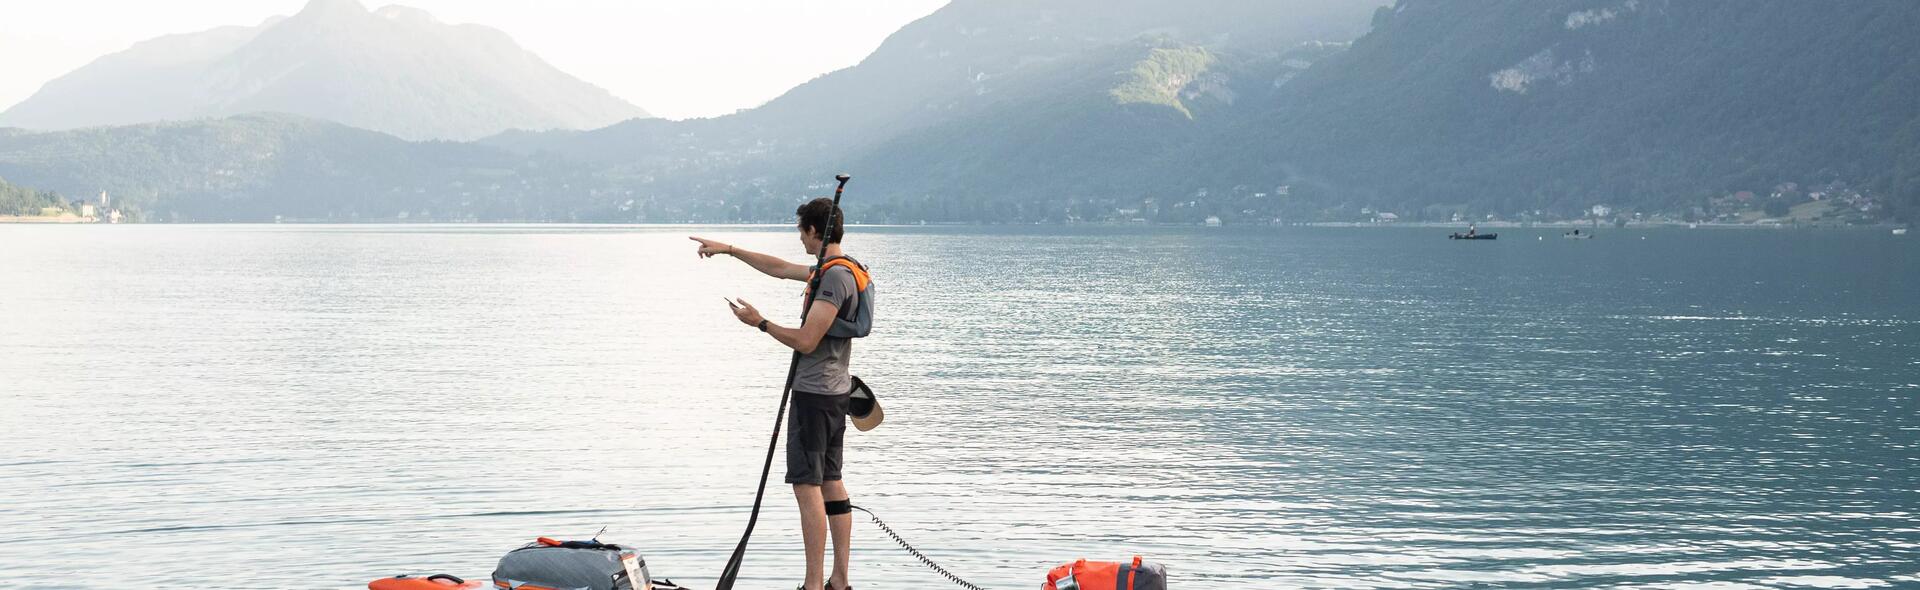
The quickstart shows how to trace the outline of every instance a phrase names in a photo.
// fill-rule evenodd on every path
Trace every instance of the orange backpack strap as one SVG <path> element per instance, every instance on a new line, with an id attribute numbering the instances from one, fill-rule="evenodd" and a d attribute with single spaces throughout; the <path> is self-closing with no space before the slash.
<path id="1" fill-rule="evenodd" d="M 1128 571 L 1126 588 L 1129 590 L 1136 588 L 1135 583 L 1135 576 L 1142 564 L 1142 560 L 1141 556 L 1134 556 L 1130 567 Z"/>
<path id="2" fill-rule="evenodd" d="M 867 270 L 850 258 L 844 257 L 836 257 L 829 260 L 819 268 L 823 273 L 826 269 L 838 266 L 847 268 L 855 277 L 857 290 L 866 291 L 871 280 Z"/>

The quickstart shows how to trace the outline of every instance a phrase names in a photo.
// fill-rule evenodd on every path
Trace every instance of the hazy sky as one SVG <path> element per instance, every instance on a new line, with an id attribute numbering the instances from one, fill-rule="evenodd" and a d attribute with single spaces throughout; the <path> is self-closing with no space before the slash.
<path id="1" fill-rule="evenodd" d="M 945 5 L 947 0 L 602 0 L 361 0 L 369 9 L 396 3 L 428 10 L 443 22 L 483 24 L 504 30 L 525 47 L 566 72 L 600 86 L 658 116 L 677 118 L 719 115 L 758 105 L 813 77 L 857 63 L 896 29 Z M 102 56 L 148 38 L 233 24 L 253 25 L 273 15 L 289 15 L 301 9 L 306 0 L 0 0 L 0 110 L 26 99 L 44 83 Z"/>

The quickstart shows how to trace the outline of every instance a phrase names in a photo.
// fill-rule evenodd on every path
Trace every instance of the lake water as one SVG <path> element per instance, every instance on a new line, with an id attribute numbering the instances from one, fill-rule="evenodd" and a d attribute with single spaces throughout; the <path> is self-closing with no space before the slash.
<path id="1" fill-rule="evenodd" d="M 1920 240 L 1875 232 L 1604 230 L 1594 241 L 1559 240 L 1559 230 L 1502 230 L 1498 242 L 1450 242 L 1437 229 L 855 228 L 847 247 L 870 264 L 882 288 L 875 336 L 856 343 L 855 366 L 885 400 L 887 425 L 847 437 L 852 494 L 934 559 L 986 588 L 1036 588 L 1050 566 L 1081 556 L 1115 561 L 1138 553 L 1167 564 L 1176 588 L 1685 587 L 1918 587 L 1920 571 Z M 696 260 L 689 234 L 802 259 L 797 240 L 785 227 L 429 226 L 0 226 L 0 578 L 13 588 L 354 588 L 395 572 L 446 572 L 483 579 L 501 554 L 542 534 L 637 545 L 657 575 L 710 588 L 744 523 L 789 357 L 776 343 L 731 318 L 721 297 L 741 296 L 782 319 L 798 313 L 800 284 L 767 280 L 732 259 Z M 776 476 L 741 588 L 793 588 L 802 571 L 791 498 Z M 853 580 L 862 589 L 947 587 L 859 517 Z"/>

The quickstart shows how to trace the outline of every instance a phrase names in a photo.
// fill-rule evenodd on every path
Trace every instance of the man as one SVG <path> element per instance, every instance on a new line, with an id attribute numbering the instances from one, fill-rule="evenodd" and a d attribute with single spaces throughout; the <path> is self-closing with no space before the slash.
<path id="1" fill-rule="evenodd" d="M 849 367 L 852 339 L 827 336 L 841 310 L 855 304 L 858 283 L 852 270 L 839 264 L 825 267 L 818 289 L 807 295 L 813 302 L 799 327 L 790 328 L 769 321 L 742 298 L 732 310 L 742 323 L 754 327 L 801 354 L 795 376 L 786 433 L 787 483 L 791 484 L 799 508 L 807 568 L 803 590 L 821 590 L 825 537 L 830 527 L 835 552 L 833 568 L 826 590 L 850 590 L 848 570 L 851 517 L 850 498 L 842 479 L 842 447 L 852 385 Z M 801 242 L 808 254 L 817 256 L 824 247 L 827 258 L 844 256 L 840 242 L 843 235 L 843 218 L 830 198 L 818 198 L 800 206 L 796 212 Z M 810 280 L 814 268 L 696 236 L 700 258 L 729 254 L 768 276 L 804 282 Z"/>

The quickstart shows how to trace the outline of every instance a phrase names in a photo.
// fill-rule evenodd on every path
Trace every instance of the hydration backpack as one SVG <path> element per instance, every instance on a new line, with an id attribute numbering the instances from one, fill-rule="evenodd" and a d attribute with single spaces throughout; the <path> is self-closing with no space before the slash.
<path id="1" fill-rule="evenodd" d="M 854 303 L 841 308 L 826 336 L 838 338 L 861 338 L 870 334 L 873 320 L 873 305 L 876 289 L 866 268 L 852 258 L 844 256 L 829 257 L 822 265 L 809 272 L 809 285 L 818 273 L 837 266 L 843 267 L 851 271 L 855 279 L 856 291 Z M 813 294 L 809 292 L 806 299 L 811 300 Z"/>

